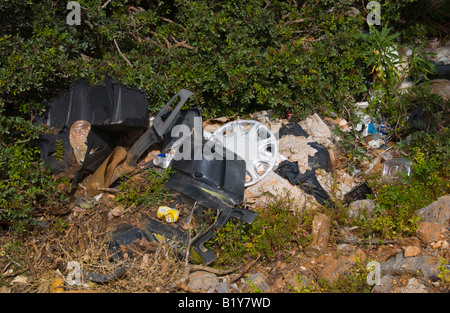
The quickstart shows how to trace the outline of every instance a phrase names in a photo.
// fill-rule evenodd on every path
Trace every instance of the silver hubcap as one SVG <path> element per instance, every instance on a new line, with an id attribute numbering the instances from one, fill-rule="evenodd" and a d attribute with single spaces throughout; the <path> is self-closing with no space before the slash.
<path id="1" fill-rule="evenodd" d="M 249 186 L 259 181 L 268 174 L 275 164 L 278 156 L 278 147 L 275 135 L 263 124 L 253 120 L 239 120 L 225 124 L 216 130 L 212 135 L 211 139 L 219 142 L 229 150 L 235 153 L 240 157 L 246 161 L 246 177 L 245 186 Z"/>

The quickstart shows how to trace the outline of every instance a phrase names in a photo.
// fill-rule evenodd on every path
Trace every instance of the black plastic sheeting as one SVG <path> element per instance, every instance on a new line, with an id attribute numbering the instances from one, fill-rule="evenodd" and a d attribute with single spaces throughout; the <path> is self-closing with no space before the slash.
<path id="1" fill-rule="evenodd" d="M 319 203 L 329 208 L 333 208 L 334 206 L 333 202 L 326 191 L 323 188 L 318 181 L 314 170 L 307 170 L 303 174 L 299 172 L 298 162 L 291 162 L 287 160 L 281 162 L 275 171 L 279 175 L 284 178 L 288 179 L 291 184 L 299 186 L 303 190 L 308 194 L 313 196 Z"/>
<path id="2" fill-rule="evenodd" d="M 318 169 L 322 169 L 328 172 L 332 171 L 331 160 L 327 149 L 321 145 L 315 142 L 311 142 L 307 144 L 318 151 L 312 156 L 308 156 L 308 166 L 313 169 L 300 173 L 299 169 L 298 162 L 293 162 L 286 160 L 280 163 L 275 171 L 277 174 L 286 179 L 292 184 L 298 186 L 308 194 L 313 196 L 318 202 L 327 207 L 334 208 L 334 204 L 327 192 L 323 188 L 317 179 L 315 172 Z M 299 124 L 295 123 L 288 123 L 281 128 L 279 132 L 280 136 L 290 135 L 308 137 L 308 134 L 303 130 Z"/>
<path id="3" fill-rule="evenodd" d="M 105 76 L 104 85 L 95 85 L 90 87 L 86 78 L 79 79 L 72 84 L 69 89 L 63 92 L 57 97 L 49 102 L 46 112 L 36 120 L 37 124 L 46 125 L 57 130 L 57 134 L 42 134 L 38 141 L 38 146 L 41 152 L 41 157 L 54 174 L 58 174 L 70 166 L 70 157 L 72 153 L 69 136 L 70 129 L 74 122 L 81 120 L 88 121 L 91 125 L 91 129 L 87 139 L 88 149 L 83 165 L 87 172 L 94 170 L 105 160 L 119 142 L 118 137 L 125 137 L 138 130 L 144 129 L 148 126 L 147 107 L 147 98 L 143 90 L 129 88 L 118 83 L 112 78 Z M 56 156 L 57 146 L 57 139 L 64 144 L 64 157 L 61 161 Z M 127 141 L 134 143 L 133 139 Z"/>
<path id="4" fill-rule="evenodd" d="M 205 247 L 204 243 L 212 238 L 216 230 L 226 224 L 230 218 L 237 218 L 249 224 L 253 222 L 257 215 L 254 211 L 240 207 L 244 198 L 246 164 L 244 160 L 218 143 L 203 139 L 201 117 L 199 110 L 195 108 L 181 112 L 181 117 L 177 120 L 177 125 L 183 125 L 187 126 L 191 134 L 184 142 L 177 142 L 177 137 L 168 136 L 164 137 L 164 149 L 170 149 L 175 144 L 182 144 L 178 148 L 171 163 L 171 168 L 177 172 L 171 174 L 169 179 L 165 185 L 167 189 L 178 192 L 190 203 L 196 203 L 195 216 L 200 216 L 204 210 L 211 209 L 217 212 L 218 216 L 212 227 L 205 233 L 197 237 L 192 243 L 192 247 L 195 252 L 205 264 L 209 264 L 217 258 L 215 252 Z M 189 153 L 184 153 L 183 148 L 189 148 Z M 197 122 L 195 126 L 195 117 Z"/>
<path id="5" fill-rule="evenodd" d="M 344 201 L 346 204 L 350 204 L 351 202 L 359 200 L 363 200 L 369 198 L 368 196 L 373 196 L 373 192 L 366 182 L 363 183 L 357 186 L 347 193 L 344 197 Z"/>

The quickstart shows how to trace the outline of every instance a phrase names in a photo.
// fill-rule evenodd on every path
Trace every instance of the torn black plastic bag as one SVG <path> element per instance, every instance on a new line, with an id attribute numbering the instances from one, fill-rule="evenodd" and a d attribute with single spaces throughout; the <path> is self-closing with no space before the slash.
<path id="1" fill-rule="evenodd" d="M 316 142 L 309 142 L 308 145 L 318 151 L 312 156 L 308 156 L 308 164 L 313 170 L 318 169 L 322 169 L 328 172 L 332 171 L 331 159 L 328 150 L 322 145 Z M 308 138 L 309 136 L 305 130 L 297 123 L 289 123 L 282 126 L 279 131 L 279 138 L 288 135 L 299 136 L 303 137 Z"/>
<path id="2" fill-rule="evenodd" d="M 298 162 L 291 162 L 287 160 L 281 162 L 275 171 L 277 174 L 286 179 L 292 184 L 298 186 L 308 194 L 313 196 L 319 203 L 329 208 L 333 208 L 334 204 L 328 194 L 323 188 L 318 181 L 314 170 L 306 170 L 303 174 L 299 172 Z"/>
<path id="3" fill-rule="evenodd" d="M 308 155 L 308 164 L 313 170 L 314 171 L 318 169 L 322 169 L 330 173 L 332 170 L 331 159 L 328 151 L 325 147 L 318 143 L 314 142 L 309 142 L 308 145 L 318 151 L 312 156 Z"/>
<path id="4" fill-rule="evenodd" d="M 303 136 L 303 137 L 307 138 L 309 136 L 305 130 L 297 123 L 289 123 L 282 126 L 279 131 L 279 136 L 280 138 L 285 135 Z"/>
<path id="5" fill-rule="evenodd" d="M 45 114 L 37 119 L 37 124 L 44 124 L 57 130 L 60 134 L 50 134 L 42 135 L 38 142 L 39 150 L 46 152 L 41 154 L 42 158 L 55 175 L 69 166 L 70 159 L 60 159 L 52 147 L 56 147 L 56 140 L 62 141 L 65 148 L 70 141 L 69 132 L 74 122 L 81 120 L 91 123 L 91 129 L 89 134 L 98 132 L 98 136 L 88 136 L 88 152 L 82 166 L 89 167 L 89 162 L 96 161 L 101 163 L 115 147 L 111 142 L 114 137 L 117 141 L 118 132 L 127 133 L 148 127 L 147 108 L 147 99 L 145 93 L 141 90 L 134 89 L 121 85 L 106 75 L 104 79 L 105 86 L 97 85 L 89 87 L 87 78 L 79 79 L 72 84 L 69 89 L 50 101 Z M 105 136 L 109 136 L 111 140 L 105 140 Z M 68 131 L 62 132 L 65 127 Z"/>

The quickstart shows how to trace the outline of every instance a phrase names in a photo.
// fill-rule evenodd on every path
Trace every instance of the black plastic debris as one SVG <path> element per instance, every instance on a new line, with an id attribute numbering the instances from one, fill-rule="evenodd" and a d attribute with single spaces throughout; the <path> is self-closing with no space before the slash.
<path id="1" fill-rule="evenodd" d="M 310 142 L 307 144 L 318 151 L 312 156 L 308 156 L 308 164 L 313 170 L 318 169 L 323 169 L 328 172 L 332 171 L 331 161 L 329 153 L 327 149 L 322 145 L 318 143 L 314 142 Z M 299 136 L 307 138 L 309 136 L 305 130 L 297 123 L 289 123 L 282 126 L 279 131 L 279 136 L 280 138 L 284 136 L 289 135 Z"/>
<path id="2" fill-rule="evenodd" d="M 288 179 L 291 184 L 297 185 L 307 193 L 315 197 L 318 202 L 328 207 L 335 207 L 327 192 L 323 188 L 317 179 L 315 170 L 322 169 L 328 172 L 332 171 L 331 159 L 328 150 L 320 144 L 315 142 L 309 142 L 308 145 L 318 151 L 312 156 L 308 156 L 308 166 L 312 169 L 300 174 L 298 163 L 286 160 L 280 163 L 275 171 L 279 175 L 284 178 Z M 280 138 L 287 135 L 301 136 L 307 138 L 309 136 L 298 123 L 289 123 L 281 127 L 279 134 Z"/>
<path id="3" fill-rule="evenodd" d="M 423 108 L 420 104 L 411 114 L 408 119 L 406 123 L 412 129 L 414 129 L 422 131 L 427 131 L 429 127 L 429 124 L 427 120 L 424 115 Z"/>
<path id="4" fill-rule="evenodd" d="M 191 151 L 183 157 L 174 156 L 171 166 L 176 172 L 172 174 L 166 184 L 166 189 L 180 193 L 191 202 L 196 202 L 198 206 L 196 214 L 202 214 L 198 211 L 210 209 L 218 214 L 217 219 L 212 227 L 206 233 L 199 235 L 191 245 L 204 264 L 211 264 L 217 257 L 214 251 L 205 248 L 204 243 L 213 237 L 215 231 L 226 224 L 230 218 L 237 218 L 251 224 L 257 216 L 256 212 L 241 207 L 244 197 L 246 164 L 244 160 L 218 143 L 206 140 L 198 140 L 201 132 L 193 132 L 194 139 L 190 138 L 186 139 L 185 145 L 190 145 Z M 178 155 L 184 152 L 178 150 Z"/>
<path id="5" fill-rule="evenodd" d="M 318 151 L 312 156 L 308 156 L 308 164 L 313 170 L 322 169 L 329 173 L 332 172 L 332 168 L 331 159 L 328 151 L 325 147 L 318 143 L 314 142 L 310 142 L 307 144 Z"/>
<path id="6" fill-rule="evenodd" d="M 144 238 L 148 241 L 153 241 L 154 239 L 152 235 L 144 230 L 125 224 L 121 224 L 113 232 L 109 243 L 108 248 L 112 254 L 111 259 L 115 261 L 123 259 L 123 254 L 124 252 L 121 248 L 121 246 L 127 246 L 137 240 L 140 240 Z M 133 258 L 132 252 L 128 253 L 130 258 Z"/>
<path id="7" fill-rule="evenodd" d="M 323 188 L 320 184 L 315 174 L 314 170 L 306 170 L 303 174 L 299 172 L 298 162 L 293 162 L 286 160 L 281 162 L 275 171 L 277 174 L 286 179 L 292 184 L 298 186 L 308 194 L 313 196 L 319 203 L 329 208 L 333 208 L 334 204 L 328 194 Z"/>
<path id="8" fill-rule="evenodd" d="M 69 165 L 69 161 L 72 157 L 73 150 L 70 144 L 69 135 L 69 130 L 67 127 L 63 127 L 59 133 L 55 134 L 41 134 L 38 140 L 38 146 L 40 150 L 41 157 L 49 167 L 53 173 L 57 174 L 65 170 Z"/>
<path id="9" fill-rule="evenodd" d="M 153 126 L 148 128 L 133 144 L 130 149 L 126 152 L 126 156 L 124 161 L 116 167 L 114 168 L 110 182 L 112 184 L 121 177 L 129 173 L 137 168 L 137 163 L 142 154 L 154 144 L 162 142 L 162 136 L 168 132 L 170 132 L 175 125 L 181 109 L 185 102 L 193 93 L 185 89 L 180 89 L 158 113 L 154 119 Z M 169 106 L 177 99 L 179 99 L 177 105 L 171 110 L 169 116 L 164 120 L 161 118 L 169 112 Z"/>
<path id="10" fill-rule="evenodd" d="M 146 128 L 148 123 L 147 112 L 147 98 L 143 91 L 126 87 L 118 83 L 112 78 L 105 76 L 104 81 L 105 86 L 99 85 L 89 86 L 86 78 L 79 79 L 72 84 L 68 90 L 49 102 L 46 112 L 37 119 L 37 123 L 46 125 L 56 130 L 58 134 L 45 134 L 40 137 L 38 144 L 42 158 L 55 175 L 69 167 L 70 163 L 70 155 L 72 151 L 70 144 L 69 131 L 74 122 L 81 120 L 91 123 L 91 130 L 87 139 L 90 152 L 84 161 L 85 168 L 94 168 L 105 159 L 114 148 L 120 136 L 126 137 L 130 132 Z M 64 147 L 64 159 L 57 152 L 61 147 L 61 141 Z M 91 161 L 95 165 L 90 165 Z"/>
<path id="11" fill-rule="evenodd" d="M 152 145 L 162 143 L 162 137 L 165 133 L 170 132 L 177 120 L 179 111 L 186 101 L 193 93 L 187 90 L 182 89 L 170 99 L 170 100 L 158 113 L 154 119 L 152 126 L 141 132 L 139 134 L 135 132 L 127 137 L 129 147 L 127 151 L 126 145 L 121 143 L 120 138 L 117 133 L 109 132 L 109 127 L 97 126 L 93 132 L 91 128 L 88 138 L 88 145 L 85 160 L 82 167 L 77 172 L 72 182 L 72 187 L 75 187 L 78 181 L 83 181 L 88 195 L 93 196 L 98 193 L 98 188 L 107 188 L 124 176 L 136 170 L 138 161 L 145 151 L 149 149 Z M 95 157 L 91 152 L 94 147 L 91 146 L 91 137 L 93 142 L 103 142 L 103 148 L 94 151 Z M 170 112 L 168 107 L 178 98 L 179 100 L 177 104 Z M 162 117 L 168 114 L 164 121 Z"/>
<path id="12" fill-rule="evenodd" d="M 201 124 L 201 110 L 200 107 L 195 107 L 190 109 L 180 111 L 176 120 L 175 121 L 174 126 L 185 126 L 189 131 L 192 135 L 190 136 L 191 142 L 191 147 L 194 143 L 195 138 L 203 138 L 203 129 L 202 125 L 199 125 L 200 127 L 195 128 L 196 117 Z M 172 128 L 165 132 L 163 136 L 161 153 L 169 152 L 177 146 L 175 145 L 181 144 L 180 138 L 172 134 Z M 162 116 L 162 120 L 166 121 L 168 117 L 170 112 L 169 112 Z M 193 133 L 195 129 L 196 133 Z"/>
<path id="13" fill-rule="evenodd" d="M 307 138 L 309 136 L 305 130 L 297 123 L 289 123 L 282 126 L 279 131 L 279 137 L 286 135 L 302 136 Z"/>

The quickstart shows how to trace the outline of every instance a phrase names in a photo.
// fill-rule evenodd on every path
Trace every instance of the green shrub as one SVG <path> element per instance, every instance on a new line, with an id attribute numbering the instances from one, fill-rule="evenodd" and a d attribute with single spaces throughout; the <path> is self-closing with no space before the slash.
<path id="1" fill-rule="evenodd" d="M 374 218 L 360 222 L 365 236 L 373 236 L 383 239 L 406 237 L 414 234 L 417 227 L 418 217 L 414 214 L 418 210 L 428 205 L 440 197 L 449 193 L 450 189 L 449 179 L 450 175 L 450 149 L 448 142 L 449 130 L 445 129 L 442 133 L 434 134 L 428 134 L 421 132 L 415 132 L 411 145 L 399 145 L 406 150 L 404 157 L 408 158 L 414 162 L 412 176 L 404 178 L 403 182 L 396 184 L 385 184 L 380 180 L 373 180 L 371 184 L 374 191 L 377 207 Z"/>
<path id="2" fill-rule="evenodd" d="M 275 257 L 286 257 L 287 253 L 298 247 L 298 245 L 305 241 L 304 234 L 300 232 L 301 218 L 299 214 L 293 212 L 292 201 L 289 197 L 277 197 L 270 200 L 266 207 L 262 207 L 257 209 L 258 216 L 252 224 L 246 224 L 240 220 L 234 219 L 229 220 L 223 227 L 217 230 L 212 243 L 212 248 L 217 251 L 220 256 L 216 262 L 219 265 L 232 265 L 239 264 L 249 257 L 253 257 L 260 256 L 264 259 L 272 259 Z"/>
<path id="3" fill-rule="evenodd" d="M 105 74 L 128 86 L 144 89 L 148 97 L 149 113 L 157 112 L 180 88 L 187 88 L 196 94 L 188 100 L 191 106 L 200 105 L 204 111 L 205 117 L 246 113 L 264 109 L 272 109 L 281 117 L 290 110 L 297 119 L 316 111 L 322 115 L 346 112 L 353 97 L 363 98 L 371 81 L 366 52 L 372 52 L 361 33 L 367 30 L 363 4 L 340 0 L 324 1 L 265 1 L 261 0 L 239 1 L 146 1 L 134 0 L 102 2 L 91 0 L 81 0 L 81 25 L 67 25 L 67 2 L 51 0 L 36 1 L 0 0 L 0 49 L 1 171 L 1 219 L 14 220 L 22 229 L 41 200 L 52 194 L 58 203 L 60 195 L 52 193 L 56 185 L 40 161 L 34 140 L 42 129 L 35 127 L 32 122 L 45 109 L 46 103 L 70 86 L 73 81 L 86 76 L 91 84 L 101 83 Z M 398 2 L 385 0 L 382 4 L 383 25 L 401 26 L 400 20 L 413 1 Z M 351 5 L 357 7 L 361 13 L 355 16 L 348 14 Z M 397 119 L 398 111 L 388 112 L 387 118 Z"/>
<path id="4" fill-rule="evenodd" d="M 153 170 L 146 170 L 145 173 L 146 181 L 142 183 L 137 182 L 132 178 L 119 185 L 120 192 L 116 196 L 115 200 L 120 204 L 126 207 L 128 207 L 134 204 L 139 208 L 142 207 L 166 203 L 170 197 L 164 187 L 165 182 L 168 180 L 169 175 L 171 172 L 170 168 L 166 168 L 163 173 Z"/>
<path id="5" fill-rule="evenodd" d="M 38 209 L 68 200 L 63 191 L 57 188 L 61 181 L 54 181 L 49 173 L 44 167 L 42 161 L 39 161 L 40 153 L 34 141 L 39 132 L 39 127 L 34 126 L 31 122 L 27 121 L 20 117 L 7 117 L 3 115 L 0 107 L 0 220 L 6 221 L 11 223 L 13 229 L 19 231 L 24 231 L 28 225 L 32 224 L 35 220 L 32 213 Z"/>

